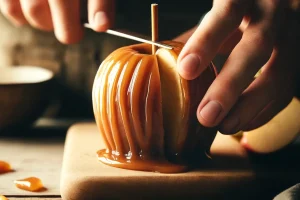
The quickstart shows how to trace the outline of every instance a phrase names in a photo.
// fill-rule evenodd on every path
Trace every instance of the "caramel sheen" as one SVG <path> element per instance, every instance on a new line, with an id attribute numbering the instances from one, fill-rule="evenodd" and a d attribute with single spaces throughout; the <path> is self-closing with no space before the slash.
<path id="1" fill-rule="evenodd" d="M 197 121 L 196 114 L 196 109 L 205 92 L 215 77 L 215 72 L 210 66 L 196 81 L 187 81 L 182 79 L 176 71 L 176 65 L 177 57 L 182 47 L 182 44 L 173 42 L 167 42 L 176 48 L 172 50 L 159 49 L 155 55 L 151 55 L 151 45 L 145 44 L 141 44 L 120 48 L 107 57 L 100 66 L 94 81 L 93 92 L 93 106 L 96 122 L 98 126 L 103 140 L 107 148 L 102 150 L 98 151 L 98 157 L 101 162 L 112 166 L 129 169 L 170 173 L 181 172 L 187 169 L 185 165 L 172 163 L 186 159 L 194 152 L 204 154 L 209 148 L 217 131 L 201 127 Z M 211 132 L 205 136 L 206 131 Z"/>
<path id="2" fill-rule="evenodd" d="M 14 181 L 15 185 L 20 189 L 33 192 L 37 192 L 43 190 L 44 188 L 42 181 L 39 178 L 35 177 L 30 177 L 23 179 Z"/>
<path id="3" fill-rule="evenodd" d="M 0 200 L 7 200 L 7 198 L 5 196 L 1 195 L 0 196 Z"/>
<path id="4" fill-rule="evenodd" d="M 9 163 L 8 163 L 4 161 L 0 161 L 0 174 L 5 173 L 12 171 L 12 169 Z"/>

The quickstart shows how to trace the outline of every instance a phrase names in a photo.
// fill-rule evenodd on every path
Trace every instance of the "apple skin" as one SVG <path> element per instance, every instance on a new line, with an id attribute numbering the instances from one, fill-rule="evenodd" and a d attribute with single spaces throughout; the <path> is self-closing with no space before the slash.
<path id="1" fill-rule="evenodd" d="M 249 151 L 258 154 L 268 154 L 279 151 L 284 148 L 290 144 L 299 136 L 300 128 L 300 102 L 298 98 L 294 97 L 290 103 L 280 112 L 272 119 L 268 123 L 256 129 L 247 132 L 243 132 L 243 135 L 240 141 L 241 145 Z"/>
<path id="2" fill-rule="evenodd" d="M 120 163 L 126 163 L 123 168 L 130 168 L 129 163 L 155 161 L 169 161 L 184 164 L 197 160 L 209 153 L 210 147 L 215 137 L 217 132 L 216 128 L 209 128 L 201 126 L 197 119 L 196 112 L 198 106 L 204 95 L 216 76 L 216 70 L 212 63 L 198 78 L 191 81 L 186 80 L 180 77 L 176 70 L 176 65 L 178 56 L 184 44 L 177 42 L 167 41 L 162 43 L 168 44 L 174 47 L 172 50 L 158 49 L 155 55 L 151 55 L 151 45 L 147 44 L 138 44 L 120 48 L 111 53 L 102 63 L 99 68 L 94 81 L 92 99 L 95 119 L 103 140 L 107 148 L 100 153 L 106 156 L 105 160 L 112 163 L 117 162 L 120 168 Z M 166 117 L 166 108 L 163 107 L 168 107 L 169 113 L 175 113 L 175 115 Z M 169 60 L 163 65 L 164 58 L 165 55 Z M 173 81 L 173 85 L 168 86 L 168 81 Z M 175 98 L 170 98 L 167 96 L 172 94 Z M 166 74 L 162 74 L 164 70 Z M 172 126 L 177 127 L 172 129 Z M 146 166 L 142 164 L 139 166 Z"/>

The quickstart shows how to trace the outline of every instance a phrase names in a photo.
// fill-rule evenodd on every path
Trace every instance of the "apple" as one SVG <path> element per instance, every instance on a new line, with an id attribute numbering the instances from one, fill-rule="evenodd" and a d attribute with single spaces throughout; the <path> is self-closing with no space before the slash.
<path id="1" fill-rule="evenodd" d="M 243 132 L 243 135 L 240 141 L 242 146 L 251 151 L 256 153 L 265 154 L 274 152 L 279 150 L 283 148 L 291 143 L 296 139 L 299 134 L 300 130 L 300 101 L 295 96 L 288 105 L 272 119 L 264 125 L 254 130 L 246 132 Z"/>
<path id="2" fill-rule="evenodd" d="M 167 41 L 163 43 L 173 46 L 172 51 L 161 47 L 152 55 L 151 50 L 151 45 L 143 43 L 120 48 L 111 53 L 101 64 L 95 77 L 92 96 L 95 119 L 106 148 L 98 152 L 99 160 L 106 164 L 123 168 L 141 170 L 167 172 L 183 171 L 183 168 L 166 167 L 170 163 L 186 164 L 199 159 L 208 152 L 217 132 L 216 128 L 208 128 L 201 126 L 197 119 L 196 114 L 197 107 L 210 85 L 216 77 L 216 71 L 212 63 L 197 79 L 189 81 L 180 77 L 176 70 L 177 58 L 184 44 L 172 41 Z"/>

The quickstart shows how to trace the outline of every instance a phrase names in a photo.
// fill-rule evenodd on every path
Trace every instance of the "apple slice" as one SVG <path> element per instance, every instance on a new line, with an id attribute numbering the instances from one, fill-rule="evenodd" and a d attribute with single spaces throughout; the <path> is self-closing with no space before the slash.
<path id="1" fill-rule="evenodd" d="M 171 42 L 166 42 L 175 48 L 171 51 L 163 48 L 160 48 L 156 53 L 160 76 L 162 97 L 163 121 L 165 136 L 165 152 L 170 160 L 195 160 L 195 155 L 203 155 L 204 151 L 208 153 L 211 145 L 218 129 L 215 128 L 208 128 L 201 125 L 198 121 L 196 115 L 196 111 L 199 104 L 216 75 L 216 73 L 211 63 L 198 78 L 190 81 L 181 78 L 177 71 L 177 59 L 181 49 L 182 45 L 181 43 Z"/>
<path id="2" fill-rule="evenodd" d="M 285 108 L 266 124 L 254 130 L 248 132 L 244 132 L 241 141 L 242 146 L 253 152 L 265 154 L 277 151 L 283 148 L 295 140 L 299 134 L 300 128 L 300 101 L 295 96 L 286 108 Z"/>

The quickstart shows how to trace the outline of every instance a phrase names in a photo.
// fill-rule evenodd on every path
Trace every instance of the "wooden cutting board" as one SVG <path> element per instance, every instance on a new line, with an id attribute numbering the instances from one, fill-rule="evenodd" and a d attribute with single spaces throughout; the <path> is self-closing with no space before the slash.
<path id="1" fill-rule="evenodd" d="M 96 151 L 104 148 L 97 128 L 94 123 L 82 123 L 73 125 L 69 130 L 66 139 L 61 178 L 61 194 L 64 200 L 132 199 L 271 199 L 283 190 L 295 184 L 300 181 L 300 164 L 298 161 L 300 158 L 300 145 L 296 143 L 281 151 L 272 155 L 258 156 L 249 154 L 240 145 L 237 139 L 229 136 L 218 134 L 212 146 L 212 160 L 199 169 L 184 173 L 176 174 L 163 174 L 128 170 L 110 167 L 99 162 L 96 157 Z"/>

